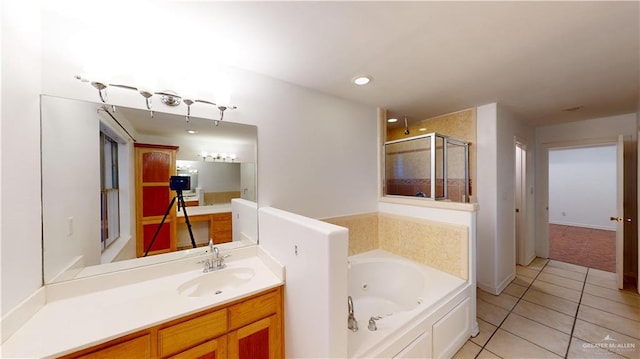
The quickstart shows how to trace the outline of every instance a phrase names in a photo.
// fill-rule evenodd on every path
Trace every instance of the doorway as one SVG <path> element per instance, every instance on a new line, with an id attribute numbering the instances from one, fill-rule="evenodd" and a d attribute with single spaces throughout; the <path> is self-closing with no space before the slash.
<path id="1" fill-rule="evenodd" d="M 550 148 L 548 152 L 549 194 L 548 202 L 549 250 L 549 258 L 560 261 L 616 273 L 616 223 L 610 220 L 611 216 L 617 213 L 617 193 L 618 189 L 617 174 L 617 144 L 604 144 L 591 146 L 577 147 Z"/>

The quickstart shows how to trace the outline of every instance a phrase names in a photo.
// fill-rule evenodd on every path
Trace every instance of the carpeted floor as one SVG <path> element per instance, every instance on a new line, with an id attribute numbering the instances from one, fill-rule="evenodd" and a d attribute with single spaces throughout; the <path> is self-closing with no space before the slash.
<path id="1" fill-rule="evenodd" d="M 615 272 L 615 231 L 602 230 L 552 224 L 549 224 L 549 255 L 550 259 L 602 270 L 610 272 Z"/>

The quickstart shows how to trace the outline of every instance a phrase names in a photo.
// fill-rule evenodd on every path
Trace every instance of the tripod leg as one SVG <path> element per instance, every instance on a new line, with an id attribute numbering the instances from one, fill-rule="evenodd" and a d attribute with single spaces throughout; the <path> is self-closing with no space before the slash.
<path id="1" fill-rule="evenodd" d="M 157 228 L 155 233 L 144 254 L 145 258 L 147 256 L 159 233 L 174 203 L 175 203 L 176 197 L 174 197 L 170 203 L 162 219 L 162 220 Z M 186 216 L 186 211 L 185 214 Z"/>
<path id="2" fill-rule="evenodd" d="M 190 237 L 191 243 L 193 248 L 197 248 L 196 243 L 194 239 L 194 235 L 193 235 L 190 221 L 187 214 L 185 202 L 183 197 L 181 193 L 179 193 L 178 196 L 178 207 L 182 206 L 182 210 L 184 211 L 185 222 L 187 226 Z"/>

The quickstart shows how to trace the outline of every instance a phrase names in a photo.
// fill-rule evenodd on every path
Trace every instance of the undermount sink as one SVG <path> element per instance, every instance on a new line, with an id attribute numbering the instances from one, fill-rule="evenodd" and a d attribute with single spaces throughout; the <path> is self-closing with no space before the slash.
<path id="1" fill-rule="evenodd" d="M 214 296 L 222 293 L 226 290 L 236 288 L 248 282 L 254 277 L 255 273 L 254 269 L 250 268 L 228 268 L 220 270 L 202 274 L 180 285 L 177 290 L 180 295 L 191 297 Z"/>

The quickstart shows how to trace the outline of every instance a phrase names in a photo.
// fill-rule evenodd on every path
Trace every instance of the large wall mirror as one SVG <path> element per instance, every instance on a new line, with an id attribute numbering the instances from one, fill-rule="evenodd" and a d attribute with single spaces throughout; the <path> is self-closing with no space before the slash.
<path id="1" fill-rule="evenodd" d="M 257 126 L 192 117 L 181 116 L 155 111 L 152 118 L 150 111 L 42 95 L 41 101 L 43 253 L 44 283 L 73 279 L 171 260 L 202 255 L 211 239 L 222 249 L 257 244 Z M 149 148 L 171 151 L 172 157 L 167 170 L 169 175 L 189 177 L 190 187 L 181 193 L 186 206 L 178 208 L 176 192 L 166 188 L 164 197 L 157 194 L 147 195 L 146 189 L 157 187 L 141 187 L 147 170 L 153 165 L 143 161 L 141 152 Z M 147 243 L 141 243 L 140 237 L 146 238 L 147 227 L 161 231 L 172 222 L 175 229 L 171 249 L 157 251 Z M 143 198 L 157 207 L 155 213 L 141 220 L 140 209 Z M 162 186 L 162 182 L 170 183 L 166 172 L 161 173 L 159 182 L 150 182 L 150 186 Z M 163 213 L 169 212 L 174 221 L 158 223 Z M 185 213 L 191 224 L 191 235 L 185 220 Z M 170 202 L 167 198 L 176 198 L 172 206 L 164 204 Z M 141 254 L 146 245 L 151 253 Z"/>

